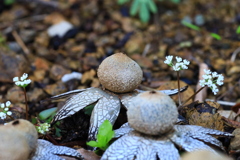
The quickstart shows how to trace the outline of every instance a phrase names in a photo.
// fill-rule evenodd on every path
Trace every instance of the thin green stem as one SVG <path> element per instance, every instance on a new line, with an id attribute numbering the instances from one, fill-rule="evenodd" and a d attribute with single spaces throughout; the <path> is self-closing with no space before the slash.
<path id="1" fill-rule="evenodd" d="M 24 90 L 25 99 L 26 111 L 26 120 L 28 120 L 28 110 L 27 97 L 25 86 L 24 88 L 23 86 Z"/>
<path id="2" fill-rule="evenodd" d="M 180 86 L 179 73 L 179 71 L 177 71 L 177 75 L 178 87 L 178 94 L 179 106 L 181 106 L 181 99 Z"/>
<path id="3" fill-rule="evenodd" d="M 205 87 L 202 87 L 197 91 L 190 97 L 185 101 L 182 103 L 183 104 L 178 106 L 178 110 L 191 99 L 203 89 L 207 86 L 203 86 Z"/>

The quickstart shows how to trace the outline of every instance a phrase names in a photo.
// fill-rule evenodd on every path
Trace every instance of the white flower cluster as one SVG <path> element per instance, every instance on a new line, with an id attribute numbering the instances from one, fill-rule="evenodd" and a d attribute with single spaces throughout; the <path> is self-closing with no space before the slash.
<path id="1" fill-rule="evenodd" d="M 43 124 L 38 124 L 38 126 L 36 126 L 37 131 L 42 134 L 44 134 L 49 131 L 50 124 L 46 123 L 41 123 Z"/>
<path id="2" fill-rule="evenodd" d="M 20 87 L 25 87 L 32 82 L 31 81 L 30 79 L 27 79 L 28 75 L 29 74 L 25 73 L 22 75 L 22 78 L 21 76 L 19 81 L 19 77 L 14 77 L 13 79 L 13 83 L 14 81 L 16 85 Z"/>
<path id="3" fill-rule="evenodd" d="M 167 56 L 165 61 L 164 62 L 164 63 L 169 65 L 169 66 L 173 67 L 174 72 L 175 71 L 179 71 L 184 69 L 188 69 L 188 66 L 190 63 L 191 62 L 185 59 L 184 60 L 180 57 L 177 57 L 176 55 L 176 62 L 174 65 L 173 60 L 173 56 L 169 55 L 170 56 Z"/>
<path id="4" fill-rule="evenodd" d="M 202 76 L 203 78 L 203 79 L 199 81 L 199 83 L 203 88 L 206 84 L 210 89 L 211 87 L 211 89 L 214 94 L 215 96 L 219 90 L 217 87 L 218 84 L 219 86 L 223 85 L 224 81 L 223 83 L 224 78 L 222 74 L 217 74 L 217 72 L 212 72 L 209 70 L 204 69 L 204 71 L 206 74 Z"/>
<path id="5" fill-rule="evenodd" d="M 0 103 L 1 110 L 0 108 L 1 112 L 0 110 L 0 117 L 2 120 L 6 119 L 7 115 L 9 116 L 13 114 L 11 113 L 13 112 L 9 111 L 9 106 L 10 108 L 11 103 L 12 102 L 8 101 L 4 104 L 5 103 Z"/>

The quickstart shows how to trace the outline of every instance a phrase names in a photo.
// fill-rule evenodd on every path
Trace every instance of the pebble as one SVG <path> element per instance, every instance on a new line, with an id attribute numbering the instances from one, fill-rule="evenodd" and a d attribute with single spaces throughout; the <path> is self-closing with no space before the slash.
<path id="1" fill-rule="evenodd" d="M 61 79 L 63 83 L 64 81 L 64 83 L 70 80 L 74 79 L 81 80 L 82 76 L 82 74 L 78 72 L 71 72 L 73 73 L 65 74 Z"/>
<path id="2" fill-rule="evenodd" d="M 28 62 L 27 61 L 24 57 L 23 55 L 19 55 L 14 53 L 14 52 L 7 50 L 3 50 L 1 47 L 0 50 L 0 82 L 12 82 L 13 78 L 17 76 L 19 77 L 20 76 L 24 73 L 28 73 L 30 71 L 30 67 Z"/>
<path id="3" fill-rule="evenodd" d="M 53 25 L 52 26 L 48 28 L 47 32 L 50 37 L 59 36 L 59 37 L 63 37 L 69 30 L 73 28 L 73 25 L 70 23 L 66 21 L 62 21 L 58 23 Z"/>
<path id="4" fill-rule="evenodd" d="M 70 70 L 67 69 L 60 65 L 56 64 L 55 64 L 51 67 L 50 71 L 50 75 L 49 75 L 51 79 L 56 80 L 56 81 L 61 79 L 64 75 L 70 73 Z"/>

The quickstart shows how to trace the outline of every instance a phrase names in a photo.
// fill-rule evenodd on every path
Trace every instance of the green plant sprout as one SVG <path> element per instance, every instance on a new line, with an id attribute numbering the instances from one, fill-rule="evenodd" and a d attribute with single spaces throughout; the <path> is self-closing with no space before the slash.
<path id="1" fill-rule="evenodd" d="M 92 147 L 97 147 L 102 150 L 104 151 L 108 148 L 110 140 L 113 138 L 115 133 L 114 132 L 112 128 L 112 124 L 108 121 L 110 120 L 106 120 L 100 125 L 97 136 L 97 140 L 95 141 L 91 141 L 87 142 L 87 146 L 88 145 Z"/>
<path id="2" fill-rule="evenodd" d="M 214 38 L 218 40 L 221 40 L 222 39 L 220 35 L 215 33 L 210 33 L 210 35 Z"/>
<path id="3" fill-rule="evenodd" d="M 141 21 L 144 23 L 147 23 L 149 21 L 150 17 L 150 12 L 155 13 L 153 14 L 157 13 L 157 7 L 154 1 L 155 0 L 133 0 L 130 8 L 130 14 L 131 16 L 135 16 L 138 12 Z M 118 4 L 121 5 L 126 3 L 130 1 L 131 0 L 118 0 Z M 179 0 L 169 0 L 174 3 L 178 3 L 181 1 Z M 162 0 L 158 0 L 160 1 Z"/>
<path id="4" fill-rule="evenodd" d="M 187 27 L 197 31 L 200 31 L 200 27 L 197 26 L 184 20 L 180 22 L 182 23 L 180 24 L 182 24 Z"/>
<path id="5" fill-rule="evenodd" d="M 184 20 L 180 22 L 182 23 L 181 24 L 187 27 L 196 31 L 200 31 L 201 29 L 201 28 L 191 23 Z M 223 39 L 222 38 L 219 34 L 214 33 L 210 33 L 210 37 L 211 36 L 216 39 L 219 40 Z M 239 31 L 240 33 L 240 28 Z"/>
<path id="6" fill-rule="evenodd" d="M 39 120 L 45 122 L 45 124 L 50 124 L 52 122 L 53 118 L 56 114 L 57 110 L 57 107 L 55 107 L 53 108 L 47 109 L 40 112 L 38 116 Z M 58 137 L 62 136 L 61 135 L 61 129 L 59 128 L 60 122 L 58 122 L 54 124 L 53 123 L 52 128 L 56 129 L 55 130 L 55 135 Z M 41 127 L 42 127 L 37 118 L 34 119 L 35 123 L 34 123 L 36 127 L 36 128 L 40 126 Z M 44 131 L 43 129 L 45 128 L 41 129 Z M 39 133 L 43 134 L 40 132 L 39 132 Z M 49 126 L 50 128 L 50 125 Z"/>
<path id="7" fill-rule="evenodd" d="M 4 4 L 7 5 L 13 5 L 11 4 L 15 3 L 15 0 L 4 0 Z"/>
<path id="8" fill-rule="evenodd" d="M 24 90 L 25 99 L 26 113 L 26 120 L 28 120 L 28 108 L 27 99 L 26 88 L 31 82 L 31 80 L 26 78 L 29 76 L 27 75 L 29 74 L 25 73 L 22 75 L 22 78 L 21 76 L 19 81 L 19 77 L 14 77 L 13 79 L 13 83 L 14 81 L 16 85 L 23 88 Z"/>
<path id="9" fill-rule="evenodd" d="M 44 122 L 46 123 L 39 123 L 36 125 L 35 125 L 37 132 L 44 135 L 49 131 L 50 125 L 51 124 Z"/>
<path id="10" fill-rule="evenodd" d="M 240 34 L 240 25 L 239 25 L 236 30 L 236 33 L 239 34 Z"/>
<path id="11" fill-rule="evenodd" d="M 9 49 L 8 45 L 7 45 L 5 36 L 0 33 L 0 47 L 2 47 L 8 49 Z"/>

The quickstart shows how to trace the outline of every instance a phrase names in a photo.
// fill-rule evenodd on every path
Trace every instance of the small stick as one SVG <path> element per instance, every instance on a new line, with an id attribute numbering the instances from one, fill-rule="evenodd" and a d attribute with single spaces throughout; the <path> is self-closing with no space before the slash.
<path id="1" fill-rule="evenodd" d="M 179 71 L 177 71 L 177 75 L 178 87 L 178 94 L 179 106 L 181 106 L 181 98 L 180 85 L 179 75 Z"/>
<path id="2" fill-rule="evenodd" d="M 200 93 L 195 96 L 194 101 L 200 101 L 200 102 L 205 100 L 207 96 L 207 88 L 205 88 L 205 89 L 200 92 Z M 199 74 L 198 78 L 199 80 L 203 78 L 202 77 L 205 73 L 204 74 L 204 69 L 208 70 L 209 69 L 207 65 L 208 64 L 202 63 L 200 63 L 199 66 Z M 201 87 L 199 83 L 199 81 L 196 87 L 196 90 L 200 89 Z"/>
<path id="3" fill-rule="evenodd" d="M 181 109 L 184 104 L 185 104 L 197 94 L 203 89 L 207 86 L 203 86 L 205 87 L 202 87 L 197 91 L 190 97 L 188 99 L 181 104 L 183 105 L 178 106 L 178 110 Z"/>
<path id="4" fill-rule="evenodd" d="M 24 90 L 25 99 L 26 111 L 26 120 L 28 120 L 28 109 L 27 98 L 25 86 L 24 88 L 23 86 Z"/>
<path id="5" fill-rule="evenodd" d="M 25 54 L 26 59 L 28 60 L 27 55 L 31 54 L 30 53 L 29 49 L 27 47 L 24 42 L 23 42 L 21 38 L 15 30 L 12 32 L 12 34 L 17 42 L 20 46 L 24 52 Z"/>

